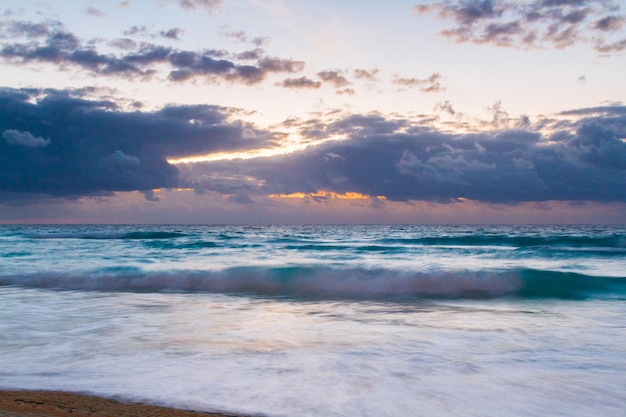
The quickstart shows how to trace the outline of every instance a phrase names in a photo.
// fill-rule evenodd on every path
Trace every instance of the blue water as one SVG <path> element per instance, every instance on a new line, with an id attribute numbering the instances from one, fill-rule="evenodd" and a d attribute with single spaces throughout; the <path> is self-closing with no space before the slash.
<path id="1" fill-rule="evenodd" d="M 69 390 L 194 409 L 274 416 L 451 416 L 526 416 L 531 415 L 624 416 L 626 407 L 626 226 L 100 226 L 0 226 L 0 387 Z"/>

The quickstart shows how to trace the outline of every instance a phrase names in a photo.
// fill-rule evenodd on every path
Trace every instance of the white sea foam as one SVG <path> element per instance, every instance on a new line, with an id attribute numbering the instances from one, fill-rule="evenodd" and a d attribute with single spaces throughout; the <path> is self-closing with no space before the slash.
<path id="1" fill-rule="evenodd" d="M 626 347 L 622 332 L 626 308 L 621 302 L 604 303 L 600 312 L 592 302 L 464 301 L 401 303 L 277 300 L 205 294 L 161 294 L 61 292 L 0 287 L 3 308 L 0 314 L 0 387 L 64 389 L 187 408 L 278 416 L 390 416 L 405 415 L 524 416 L 528 415 L 623 416 Z"/>

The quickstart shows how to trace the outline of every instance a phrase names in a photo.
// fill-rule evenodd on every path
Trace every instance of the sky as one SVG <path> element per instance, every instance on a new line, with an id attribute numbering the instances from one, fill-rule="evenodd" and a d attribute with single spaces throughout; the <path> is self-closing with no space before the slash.
<path id="1" fill-rule="evenodd" d="M 542 0 L 524 1 L 468 0 L 419 1 L 231 0 L 0 0 L 0 223 L 187 223 L 220 224 L 406 223 L 626 223 L 626 3 L 618 0 Z"/>

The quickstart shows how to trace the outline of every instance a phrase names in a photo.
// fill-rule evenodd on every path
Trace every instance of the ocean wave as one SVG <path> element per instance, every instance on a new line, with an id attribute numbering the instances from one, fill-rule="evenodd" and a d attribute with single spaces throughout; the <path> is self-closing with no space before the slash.
<path id="1" fill-rule="evenodd" d="M 134 232 L 86 232 L 58 233 L 33 233 L 25 235 L 27 238 L 36 239 L 75 239 L 98 240 L 116 239 L 119 240 L 141 240 L 164 239 L 168 239 L 184 237 L 188 236 L 186 234 L 178 232 L 154 231 L 138 231 Z"/>
<path id="2" fill-rule="evenodd" d="M 486 299 L 504 297 L 579 299 L 606 295 L 626 296 L 626 278 L 612 278 L 592 276 L 574 273 L 528 269 L 509 271 L 448 271 L 412 272 L 383 269 L 311 267 L 238 267 L 217 271 L 193 271 L 143 272 L 136 268 L 105 269 L 84 274 L 58 273 L 41 273 L 17 276 L 0 276 L 0 285 L 63 290 L 122 292 L 203 292 L 282 297 L 301 297 L 355 299 L 433 298 L 438 299 L 481 298 Z"/>
<path id="3" fill-rule="evenodd" d="M 609 236 L 521 236 L 499 235 L 476 235 L 423 237 L 409 238 L 389 238 L 381 239 L 379 243 L 395 245 L 414 245 L 437 246 L 504 246 L 520 248 L 537 247 L 572 248 L 611 248 L 626 249 L 626 236 L 618 234 Z"/>

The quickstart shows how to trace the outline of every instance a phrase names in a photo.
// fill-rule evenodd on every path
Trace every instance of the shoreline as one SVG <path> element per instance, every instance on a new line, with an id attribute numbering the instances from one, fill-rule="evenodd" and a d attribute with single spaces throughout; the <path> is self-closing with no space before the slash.
<path id="1" fill-rule="evenodd" d="M 91 395 L 74 393 L 62 391 L 28 390 L 0 390 L 0 417 L 147 417 L 250 417 L 241 415 L 198 411 L 177 409 L 142 403 L 126 402 L 119 400 Z"/>

